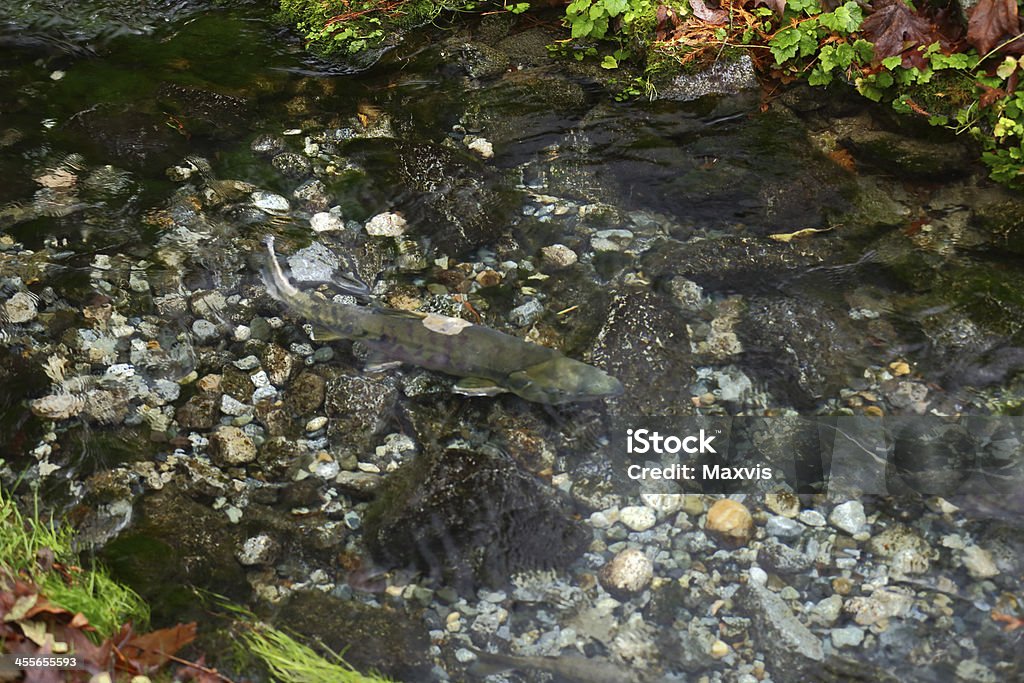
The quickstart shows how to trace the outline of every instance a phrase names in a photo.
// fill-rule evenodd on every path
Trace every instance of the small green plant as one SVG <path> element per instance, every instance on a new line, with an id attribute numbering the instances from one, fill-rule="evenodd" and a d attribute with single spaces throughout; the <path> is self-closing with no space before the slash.
<path id="1" fill-rule="evenodd" d="M 37 503 L 31 514 L 23 515 L 12 498 L 0 488 L 0 567 L 15 575 L 22 575 L 32 580 L 50 602 L 73 613 L 81 612 L 95 629 L 98 640 L 116 634 L 123 624 L 130 621 L 138 628 L 148 623 L 149 617 L 148 607 L 135 592 L 113 580 L 102 567 L 81 568 L 79 558 L 72 545 L 73 531 L 66 527 L 58 527 L 40 516 Z"/>
<path id="2" fill-rule="evenodd" d="M 324 656 L 282 631 L 261 623 L 252 623 L 243 638 L 252 653 L 262 660 L 279 683 L 389 683 L 389 679 L 374 675 L 364 675 L 349 665 L 342 656 L 324 647 L 328 654 Z"/>

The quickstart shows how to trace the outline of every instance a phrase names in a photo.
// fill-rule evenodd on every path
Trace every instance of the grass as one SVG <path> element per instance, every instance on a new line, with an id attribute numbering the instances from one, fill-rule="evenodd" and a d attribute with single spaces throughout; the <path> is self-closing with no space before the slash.
<path id="1" fill-rule="evenodd" d="M 245 635 L 246 642 L 251 651 L 264 662 L 275 679 L 281 683 L 390 683 L 390 679 L 374 675 L 364 675 L 350 666 L 341 655 L 328 649 L 328 656 L 323 656 L 308 646 L 299 642 L 283 631 L 261 624 L 255 624 Z"/>
<path id="2" fill-rule="evenodd" d="M 0 567 L 15 575 L 22 574 L 33 581 L 50 602 L 73 613 L 81 612 L 96 630 L 95 636 L 101 640 L 115 634 L 125 622 L 131 621 L 137 630 L 148 624 L 149 616 L 148 606 L 134 591 L 115 582 L 102 567 L 82 568 L 78 554 L 73 547 L 73 530 L 66 527 L 59 528 L 51 521 L 44 521 L 39 512 L 38 500 L 35 500 L 31 514 L 23 514 L 12 498 L 0 488 Z M 45 570 L 40 566 L 39 558 L 51 554 L 55 569 Z"/>

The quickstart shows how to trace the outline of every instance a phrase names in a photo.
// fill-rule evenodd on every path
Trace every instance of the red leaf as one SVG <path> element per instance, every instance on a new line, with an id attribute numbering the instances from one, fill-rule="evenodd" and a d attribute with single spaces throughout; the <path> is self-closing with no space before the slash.
<path id="1" fill-rule="evenodd" d="M 127 659 L 140 668 L 157 668 L 168 661 L 168 656 L 172 655 L 196 638 L 196 622 L 191 622 L 132 637 L 128 642 L 121 646 L 120 651 Z"/>
<path id="2" fill-rule="evenodd" d="M 712 9 L 707 7 L 703 0 L 688 0 L 694 14 L 698 18 L 713 24 L 725 24 L 728 18 L 728 12 L 720 9 Z"/>
<path id="3" fill-rule="evenodd" d="M 886 58 L 901 54 L 908 48 L 930 44 L 938 39 L 933 26 L 926 20 L 919 16 L 900 0 L 890 0 L 883 5 L 878 6 L 863 22 L 861 30 L 867 40 L 875 44 L 875 59 L 879 61 Z"/>
<path id="4" fill-rule="evenodd" d="M 985 108 L 1008 95 L 1003 89 L 989 87 L 979 83 L 978 85 L 981 87 L 984 92 L 979 98 L 979 108 Z"/>
<path id="5" fill-rule="evenodd" d="M 1020 25 L 1016 0 L 980 0 L 971 13 L 968 24 L 968 42 L 976 48 L 982 56 L 986 55 L 996 46 L 1020 32 Z M 1010 49 L 1022 42 L 1018 40 L 1006 47 L 1001 51 L 1019 53 L 1020 47 Z"/>

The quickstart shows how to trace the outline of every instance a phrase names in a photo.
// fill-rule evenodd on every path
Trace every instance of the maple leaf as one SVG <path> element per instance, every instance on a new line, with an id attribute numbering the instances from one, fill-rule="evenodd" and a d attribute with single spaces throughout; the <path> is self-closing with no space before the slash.
<path id="1" fill-rule="evenodd" d="M 932 25 L 913 11 L 901 0 L 891 0 L 876 8 L 863 22 L 861 30 L 867 40 L 874 44 L 876 61 L 901 54 L 908 48 L 929 44 L 937 40 Z"/>
<path id="2" fill-rule="evenodd" d="M 972 46 L 976 47 L 981 55 L 986 55 L 996 46 L 1019 33 L 1021 28 L 1016 0 L 980 0 L 971 13 L 968 23 L 967 39 Z M 1024 51 L 1024 41 L 1019 39 L 1003 47 L 1001 52 L 1020 54 Z"/>
<path id="3" fill-rule="evenodd" d="M 724 24 L 728 18 L 728 13 L 721 9 L 714 9 L 707 7 L 703 0 L 688 0 L 694 15 L 698 18 L 713 24 Z"/>

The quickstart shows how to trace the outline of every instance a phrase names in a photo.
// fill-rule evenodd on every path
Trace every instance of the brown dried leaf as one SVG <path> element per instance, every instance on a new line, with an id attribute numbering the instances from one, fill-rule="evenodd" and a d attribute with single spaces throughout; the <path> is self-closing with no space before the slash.
<path id="1" fill-rule="evenodd" d="M 655 40 L 660 42 L 668 39 L 674 34 L 675 30 L 681 23 L 679 18 L 674 10 L 664 5 L 659 5 L 656 15 Z"/>
<path id="2" fill-rule="evenodd" d="M 891 0 L 883 5 L 877 7 L 864 21 L 861 27 L 861 31 L 865 38 L 875 45 L 875 59 L 879 61 L 889 57 L 902 54 L 908 48 L 929 44 L 938 40 L 933 27 L 928 21 L 920 17 L 901 0 Z"/>
<path id="3" fill-rule="evenodd" d="M 707 7 L 703 0 L 688 0 L 694 15 L 698 18 L 713 24 L 719 25 L 726 23 L 729 13 L 721 9 L 714 9 Z"/>
<path id="4" fill-rule="evenodd" d="M 168 656 L 172 655 L 196 638 L 196 622 L 190 622 L 132 637 L 128 642 L 121 646 L 121 652 L 125 657 L 141 670 L 158 668 L 168 661 Z"/>
<path id="5" fill-rule="evenodd" d="M 979 98 L 979 108 L 985 108 L 989 106 L 1007 96 L 1007 92 L 999 88 L 992 88 L 979 83 L 978 85 L 982 88 L 983 93 Z"/>
<path id="6" fill-rule="evenodd" d="M 971 13 L 968 23 L 968 42 L 977 49 L 982 56 L 986 55 L 997 45 L 1020 32 L 1020 25 L 1016 0 L 980 0 Z"/>

